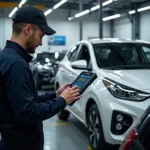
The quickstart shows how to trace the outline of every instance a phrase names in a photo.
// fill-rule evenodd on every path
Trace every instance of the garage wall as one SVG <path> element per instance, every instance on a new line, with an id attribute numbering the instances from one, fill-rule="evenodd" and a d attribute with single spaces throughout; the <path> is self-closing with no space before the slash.
<path id="1" fill-rule="evenodd" d="M 114 20 L 114 38 L 126 38 L 131 39 L 132 37 L 132 28 L 131 23 L 129 19 L 130 18 L 124 17 L 120 17 L 122 18 L 118 18 Z"/>
<path id="2" fill-rule="evenodd" d="M 132 39 L 132 25 L 128 17 L 121 17 L 114 20 L 114 37 L 117 38 L 127 38 Z M 141 40 L 145 40 L 150 42 L 150 33 L 149 35 L 150 26 L 149 28 L 150 22 L 150 10 L 146 11 L 140 12 L 140 38 Z"/>
<path id="3" fill-rule="evenodd" d="M 65 35 L 66 37 L 66 46 L 53 46 L 49 47 L 47 44 L 47 37 L 46 35 L 43 39 L 43 45 L 37 49 L 40 50 L 49 50 L 47 49 L 60 50 L 65 49 L 65 50 L 69 48 L 76 43 L 79 39 L 79 24 L 78 19 L 76 19 L 72 21 L 68 21 L 68 11 L 59 9 L 55 11 L 51 14 L 47 16 L 48 24 L 57 31 L 56 35 Z M 99 27 L 98 21 L 96 19 L 98 15 L 98 13 L 96 12 L 94 12 L 89 15 L 83 16 L 83 39 L 88 39 L 88 37 L 98 37 L 99 33 L 98 27 Z M 0 31 L 2 30 L 4 35 L 2 36 L 0 36 L 0 46 L 3 47 L 4 47 L 6 38 L 7 39 L 10 39 L 12 33 L 11 24 L 12 22 L 10 18 L 8 18 L 8 16 L 12 9 L 5 9 L 3 13 L 0 13 L 1 14 L 0 19 Z M 110 29 L 109 22 L 105 22 L 104 25 L 103 31 L 104 33 L 104 37 L 110 37 Z M 71 16 L 77 13 L 77 12 L 73 11 L 75 12 L 70 12 L 72 13 Z M 6 16 L 3 19 L 2 15 Z"/>
<path id="4" fill-rule="evenodd" d="M 141 39 L 144 40 L 149 41 L 150 43 L 150 11 L 144 11 L 146 12 L 141 12 L 140 17 L 141 15 L 140 25 L 141 23 L 140 33 Z"/>

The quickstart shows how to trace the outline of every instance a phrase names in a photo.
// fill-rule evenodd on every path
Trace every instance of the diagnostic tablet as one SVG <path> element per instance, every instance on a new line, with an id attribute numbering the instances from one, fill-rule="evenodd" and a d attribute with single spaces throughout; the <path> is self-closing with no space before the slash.
<path id="1" fill-rule="evenodd" d="M 71 85 L 71 87 L 76 86 L 74 85 L 78 86 L 78 87 L 80 90 L 80 94 L 81 94 L 87 89 L 90 84 L 91 86 L 91 84 L 97 77 L 96 73 L 88 72 L 83 72 L 85 71 L 81 72 L 79 76 L 75 79 Z M 72 105 L 74 102 L 71 104 Z"/>
<path id="2" fill-rule="evenodd" d="M 90 72 L 81 72 L 79 76 L 75 79 L 71 85 L 71 87 L 77 85 L 80 90 L 80 94 L 82 94 L 87 88 L 97 77 L 98 76 L 94 73 Z"/>

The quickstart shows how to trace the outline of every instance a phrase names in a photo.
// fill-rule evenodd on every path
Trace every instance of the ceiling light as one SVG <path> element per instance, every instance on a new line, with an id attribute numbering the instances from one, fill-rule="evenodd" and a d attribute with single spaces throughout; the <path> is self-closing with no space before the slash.
<path id="1" fill-rule="evenodd" d="M 90 11 L 91 10 L 86 10 L 84 11 L 79 13 L 75 15 L 75 18 L 77 18 L 89 13 Z"/>
<path id="2" fill-rule="evenodd" d="M 18 5 L 20 9 L 22 6 L 26 1 L 27 0 L 23 0 L 19 3 L 20 4 Z"/>
<path id="3" fill-rule="evenodd" d="M 109 0 L 107 1 L 102 3 L 103 6 L 105 6 L 113 2 L 113 0 Z"/>
<path id="4" fill-rule="evenodd" d="M 74 19 L 74 17 L 69 17 L 68 20 L 70 21 Z"/>
<path id="5" fill-rule="evenodd" d="M 100 8 L 100 5 L 97 5 L 93 7 L 89 10 L 94 11 Z"/>
<path id="6" fill-rule="evenodd" d="M 103 21 L 107 21 L 110 20 L 117 18 L 121 16 L 120 14 L 117 14 L 115 15 L 103 18 Z"/>
<path id="7" fill-rule="evenodd" d="M 52 9 L 48 9 L 45 13 L 44 11 L 44 15 L 46 16 L 52 12 Z"/>
<path id="8" fill-rule="evenodd" d="M 53 8 L 56 9 L 69 0 L 63 0 L 61 1 L 54 6 Z"/>
<path id="9" fill-rule="evenodd" d="M 18 7 L 15 7 L 9 15 L 9 17 L 12 17 L 14 14 L 18 9 Z"/>
<path id="10" fill-rule="evenodd" d="M 139 12 L 144 11 L 150 9 L 150 6 L 146 6 L 148 7 L 144 7 L 137 10 Z"/>
<path id="11" fill-rule="evenodd" d="M 129 14 L 133 14 L 137 12 L 135 10 L 131 10 L 130 12 L 129 10 Z"/>

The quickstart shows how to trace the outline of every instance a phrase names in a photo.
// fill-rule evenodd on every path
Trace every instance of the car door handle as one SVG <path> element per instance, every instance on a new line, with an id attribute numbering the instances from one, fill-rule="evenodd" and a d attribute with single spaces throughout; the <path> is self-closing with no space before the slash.
<path id="1" fill-rule="evenodd" d="M 72 74 L 68 75 L 71 77 L 69 78 L 74 78 L 76 77 Z"/>

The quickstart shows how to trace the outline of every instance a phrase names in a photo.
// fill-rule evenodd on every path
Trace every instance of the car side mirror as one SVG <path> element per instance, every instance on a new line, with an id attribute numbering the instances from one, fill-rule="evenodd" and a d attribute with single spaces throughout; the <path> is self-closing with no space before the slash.
<path id="1" fill-rule="evenodd" d="M 83 70 L 81 69 L 86 70 L 91 70 L 91 69 L 87 67 L 87 61 L 85 60 L 78 60 L 71 63 L 72 68 L 76 69 L 80 69 Z"/>

